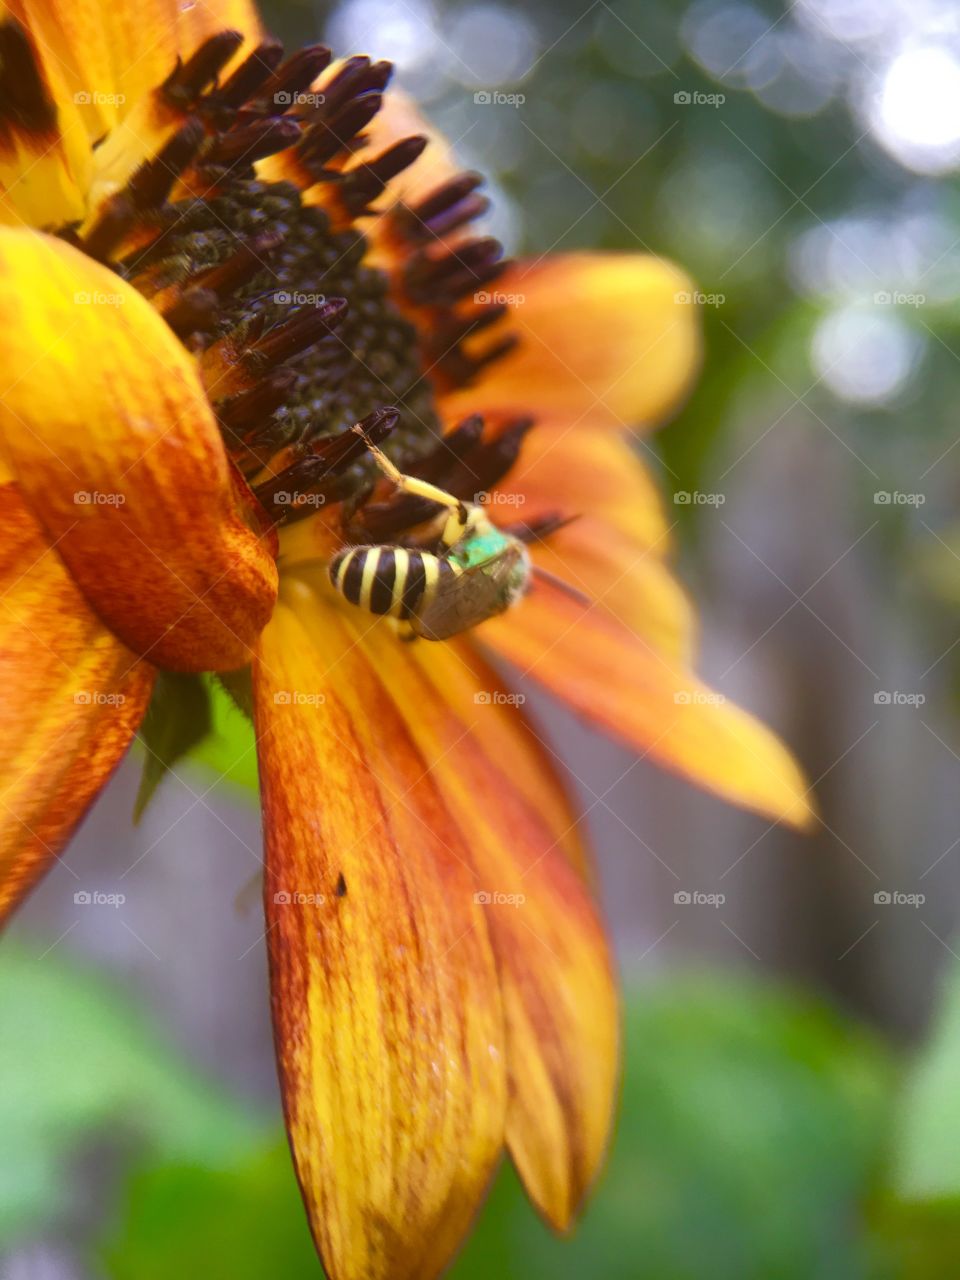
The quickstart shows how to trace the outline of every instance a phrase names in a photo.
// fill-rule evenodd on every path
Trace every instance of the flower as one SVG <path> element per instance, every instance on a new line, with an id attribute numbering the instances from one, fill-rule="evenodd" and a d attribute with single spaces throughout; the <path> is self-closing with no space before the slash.
<path id="1" fill-rule="evenodd" d="M 696 367 L 697 336 L 684 275 L 648 256 L 576 254 L 506 267 L 496 243 L 470 230 L 486 202 L 443 144 L 387 86 L 390 65 L 310 47 L 286 59 L 243 3 L 57 6 L 19 2 L 0 27 L 0 319 L 7 339 L 0 382 L 0 764 L 5 785 L 0 823 L 0 906 L 8 912 L 55 859 L 137 732 L 160 672 L 251 671 L 265 833 L 265 902 L 278 1061 L 293 1155 L 314 1235 L 333 1278 L 434 1276 L 465 1234 L 505 1144 L 535 1205 L 557 1229 L 569 1226 L 603 1159 L 617 1074 L 617 1007 L 610 958 L 573 812 L 545 745 L 488 659 L 500 656 L 622 741 L 731 800 L 803 826 L 811 815 L 800 773 L 773 735 L 689 674 L 691 613 L 667 566 L 668 524 L 623 428 L 660 420 L 682 394 Z M 445 619 L 486 620 L 444 641 L 401 642 L 424 621 L 443 569 Z M 524 597 L 532 561 L 587 595 L 580 600 L 548 580 Z M 416 482 L 405 491 L 377 470 L 376 444 Z"/>

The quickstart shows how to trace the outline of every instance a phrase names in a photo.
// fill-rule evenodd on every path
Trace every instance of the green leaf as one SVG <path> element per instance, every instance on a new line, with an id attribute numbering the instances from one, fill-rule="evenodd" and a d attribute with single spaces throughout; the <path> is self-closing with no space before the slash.
<path id="1" fill-rule="evenodd" d="M 895 1156 L 892 1184 L 894 1191 L 906 1201 L 954 1199 L 960 1204 L 960 963 L 954 962 L 946 972 L 941 991 L 941 1005 L 931 1037 L 915 1064 L 904 1086 L 896 1131 Z"/>
<path id="2" fill-rule="evenodd" d="M 128 1186 L 121 1232 L 101 1246 L 99 1260 L 110 1280 L 168 1280 L 176 1276 L 190 1277 L 201 1274 L 209 1280 L 262 1280 L 266 1277 L 280 1277 L 284 1280 L 322 1280 L 323 1273 L 312 1242 L 298 1192 L 286 1141 L 280 1141 L 268 1147 L 258 1148 L 226 1170 L 213 1171 L 177 1164 L 140 1172 Z"/>
<path id="3" fill-rule="evenodd" d="M 139 735 L 145 750 L 143 770 L 134 808 L 134 821 L 139 822 L 162 779 L 186 754 L 209 734 L 213 723 L 208 686 L 199 675 L 160 671 Z"/>
<path id="4" fill-rule="evenodd" d="M 220 685 L 230 698 L 239 711 L 252 723 L 253 715 L 252 674 L 249 666 L 236 671 L 218 673 L 215 678 L 216 683 Z"/>
<path id="5" fill-rule="evenodd" d="M 210 733 L 191 751 L 189 759 L 206 773 L 211 773 L 248 792 L 258 792 L 258 778 L 255 734 L 249 716 L 239 709 L 243 704 L 243 685 L 233 678 L 244 673 L 231 673 L 231 693 L 227 692 L 219 678 L 209 680 L 208 685 L 212 721 Z"/>
<path id="6" fill-rule="evenodd" d="M 149 1151 L 154 1159 L 179 1159 L 210 1165 L 227 1163 L 257 1140 L 261 1125 L 172 1055 L 139 1010 L 106 981 L 78 965 L 76 959 L 61 963 L 52 953 L 36 956 L 5 942 L 0 957 L 0 1247 L 45 1224 L 69 1207 L 70 1167 L 78 1152 L 94 1138 L 125 1150 Z"/>

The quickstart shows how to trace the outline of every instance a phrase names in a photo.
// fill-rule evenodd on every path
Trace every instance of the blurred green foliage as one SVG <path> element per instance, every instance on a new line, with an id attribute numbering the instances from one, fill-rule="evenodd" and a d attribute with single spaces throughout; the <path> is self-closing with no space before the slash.
<path id="1" fill-rule="evenodd" d="M 944 977 L 939 1012 L 931 1038 L 909 1070 L 890 1120 L 890 1146 L 889 1175 L 875 1191 L 868 1213 L 875 1232 L 876 1275 L 886 1280 L 931 1280 L 956 1274 L 960 1248 L 960 1096 L 956 1085 L 960 1075 L 960 961 L 955 961 Z"/>
<path id="2" fill-rule="evenodd" d="M 303 1277 L 321 1278 L 323 1274 L 309 1234 L 285 1139 L 252 1148 L 229 1168 L 217 1170 L 195 1164 L 174 1163 L 140 1169 L 133 1177 L 126 1191 L 125 1217 L 119 1230 L 100 1250 L 102 1263 L 112 1280 L 195 1280 L 265 1280 L 269 1277 L 297 1280 Z"/>
<path id="3" fill-rule="evenodd" d="M 955 960 L 944 982 L 938 1022 L 921 1059 L 907 1082 L 894 1135 L 897 1153 L 894 1190 L 907 1202 L 960 1200 L 960 1017 L 960 961 Z"/>
<path id="4" fill-rule="evenodd" d="M 78 1184 L 71 1172 L 91 1143 L 121 1159 L 147 1150 L 155 1160 L 196 1160 L 210 1166 L 236 1159 L 256 1138 L 262 1127 L 190 1070 L 147 1018 L 107 980 L 56 954 L 32 955 L 7 943 L 0 954 L 0 1184 L 0 1250 L 74 1212 Z"/>

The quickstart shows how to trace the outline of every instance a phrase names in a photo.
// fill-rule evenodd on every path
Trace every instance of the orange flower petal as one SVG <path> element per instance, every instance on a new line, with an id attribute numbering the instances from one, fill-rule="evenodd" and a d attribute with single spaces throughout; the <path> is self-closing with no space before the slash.
<path id="1" fill-rule="evenodd" d="M 185 670 L 230 669 L 244 665 L 276 599 L 276 572 L 271 547 L 248 527 L 215 422 L 191 359 L 149 304 L 131 287 L 63 242 L 32 232 L 0 229 L 0 324 L 6 336 L 0 391 L 0 441 L 27 499 L 86 596 L 101 617 L 130 648 L 159 665 Z"/>
<path id="2" fill-rule="evenodd" d="M 533 1201 L 557 1228 L 568 1226 L 596 1173 L 608 1136 L 618 1061 L 617 1001 L 603 928 L 582 875 L 583 859 L 570 811 L 541 747 L 500 683 L 468 645 L 401 644 L 386 623 L 372 623 L 322 603 L 323 582 L 307 573 L 312 587 L 297 583 L 296 609 L 313 636 L 339 631 L 341 653 L 331 677 L 338 686 L 358 684 L 350 656 L 362 650 L 412 739 L 445 809 L 461 832 L 474 867 L 497 960 L 506 1021 L 509 1098 L 506 1138 Z M 397 731 L 388 729 L 383 707 L 367 707 L 379 750 L 367 760 L 375 774 L 386 767 L 397 749 Z"/>
<path id="3" fill-rule="evenodd" d="M 0 110 L 0 223 L 16 225 L 53 226 L 79 220 L 84 214 L 86 194 L 92 171 L 89 140 L 79 109 L 67 87 L 61 63 L 35 34 L 24 29 L 21 7 L 0 3 L 0 75 L 12 88 Z"/>
<path id="4" fill-rule="evenodd" d="M 486 625 L 479 636 L 605 731 L 732 801 L 805 827 L 813 819 L 806 784 L 793 759 L 770 731 L 697 680 L 689 671 L 694 616 L 663 559 L 671 543 L 656 489 L 625 437 L 582 425 L 562 428 L 557 423 L 553 431 L 536 428 L 527 438 L 521 457 L 491 508 L 505 524 L 512 518 L 531 523 L 548 514 L 584 515 L 534 548 L 534 561 L 588 595 L 587 605 L 576 603 L 549 584 L 536 584 L 533 592 L 511 613 Z"/>
<path id="5" fill-rule="evenodd" d="M 155 671 L 127 650 L 95 617 L 13 486 L 5 485 L 0 493 L 0 869 L 0 920 L 10 911 L 54 861 L 128 747 L 149 700 Z"/>
<path id="6" fill-rule="evenodd" d="M 672 540 L 655 483 L 626 439 L 613 432 L 597 432 L 585 424 L 552 431 L 538 427 L 527 437 L 521 457 L 498 492 L 491 510 L 502 524 L 514 520 L 531 523 L 551 515 L 575 516 L 575 521 L 535 546 L 535 562 L 589 596 L 597 609 L 617 619 L 656 649 L 684 662 L 690 661 L 695 620 L 689 601 L 664 560 L 672 550 Z M 539 585 L 537 589 L 550 594 L 555 588 Z"/>
<path id="7" fill-rule="evenodd" d="M 139 101 L 166 79 L 180 57 L 189 57 L 208 36 L 232 29 L 253 36 L 259 27 L 254 7 L 245 0 L 196 0 L 196 4 L 175 0 L 139 0 L 135 5 L 93 0 L 6 0 L 4 8 L 32 34 L 46 75 L 61 78 L 65 98 L 79 105 L 92 143 L 98 140 L 129 114 Z"/>
<path id="8" fill-rule="evenodd" d="M 732 802 L 804 829 L 814 824 L 814 814 L 804 777 L 790 754 L 771 731 L 602 610 L 545 590 L 532 593 L 510 614 L 487 623 L 478 637 L 605 732 Z"/>
<path id="9" fill-rule="evenodd" d="M 393 703 L 389 684 L 333 610 L 318 608 L 308 591 L 289 606 L 281 602 L 263 635 L 254 680 L 266 844 L 266 901 L 275 1029 L 288 1129 L 305 1202 L 327 1272 L 335 1280 L 428 1280 L 442 1269 L 467 1229 L 490 1178 L 503 1138 L 505 1095 L 502 1015 L 494 960 L 466 846 L 430 765 Z"/>
<path id="10" fill-rule="evenodd" d="M 412 646 L 409 652 L 428 673 L 441 674 L 439 695 L 448 706 L 456 710 L 464 727 L 476 728 L 470 739 L 470 749 L 481 749 L 523 796 L 525 801 L 550 828 L 550 835 L 588 884 L 593 882 L 596 873 L 582 838 L 579 821 L 566 786 L 566 774 L 560 758 L 546 740 L 539 736 L 527 717 L 517 711 L 518 699 L 468 639 L 459 637 L 441 646 L 421 643 Z M 479 721 L 477 707 L 483 711 Z"/>
<path id="11" fill-rule="evenodd" d="M 652 256 L 623 253 L 572 253 L 530 262 L 518 261 L 485 292 L 513 301 L 508 316 L 500 323 L 522 339 L 514 352 L 498 361 L 476 387 L 458 391 L 445 398 L 446 419 L 497 409 L 532 414 L 544 422 L 559 418 L 563 424 L 579 421 L 628 427 L 655 424 L 674 409 L 693 381 L 699 362 L 699 332 L 695 307 L 676 299 L 690 296 L 691 283 L 676 266 Z"/>
<path id="12" fill-rule="evenodd" d="M 620 432 L 598 433 L 585 423 L 575 424 L 570 418 L 565 422 L 556 421 L 554 430 L 538 426 L 526 436 L 520 456 L 503 484 L 497 486 L 497 494 L 511 494 L 514 498 L 499 498 L 493 513 L 509 513 L 513 505 L 518 519 L 526 520 L 547 514 L 596 515 L 623 532 L 640 548 L 656 549 L 662 557 L 671 551 L 670 526 L 664 516 L 659 489 L 629 439 Z"/>
<path id="13" fill-rule="evenodd" d="M 179 60 L 186 61 L 209 37 L 235 31 L 246 38 L 224 65 L 219 77 L 222 82 L 255 46 L 260 27 L 253 5 L 246 0 L 200 0 L 186 4 L 173 0 L 150 0 L 146 5 L 103 5 L 110 12 L 102 31 L 114 71 L 110 93 L 119 100 L 112 129 L 95 152 L 86 231 L 97 220 L 101 203 L 125 183 L 140 163 L 155 154 L 176 128 L 183 123 L 188 113 L 159 90 Z M 129 47 L 135 51 L 132 57 L 119 51 Z"/>
<path id="14" fill-rule="evenodd" d="M 589 515 L 552 535 L 547 542 L 533 550 L 535 563 L 595 601 L 596 610 L 617 620 L 656 651 L 685 664 L 691 660 L 695 619 L 692 607 L 681 586 L 654 549 L 641 551 L 622 533 L 599 517 Z M 548 596 L 558 591 L 554 585 L 534 581 L 536 590 Z"/>
<path id="15" fill-rule="evenodd" d="M 507 1122 L 508 1147 L 532 1201 L 556 1230 L 568 1229 L 592 1184 L 606 1151 L 617 1079 L 619 1034 L 617 996 L 603 925 L 587 886 L 562 852 L 576 837 L 572 828 L 558 835 L 558 820 L 565 812 L 544 789 L 555 787 L 543 753 L 532 746 L 530 731 L 516 705 L 493 702 L 506 691 L 468 645 L 422 644 L 414 647 L 414 664 L 382 627 L 367 640 L 423 750 L 430 757 L 448 803 L 471 838 L 471 852 L 488 904 L 489 926 L 499 966 L 506 1021 L 510 1099 Z M 539 794 L 529 786 L 530 776 L 539 777 Z"/>

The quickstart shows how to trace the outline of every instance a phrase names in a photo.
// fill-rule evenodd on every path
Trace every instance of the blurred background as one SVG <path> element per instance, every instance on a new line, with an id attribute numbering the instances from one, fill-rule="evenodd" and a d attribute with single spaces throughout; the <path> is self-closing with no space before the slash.
<path id="1" fill-rule="evenodd" d="M 960 14 L 954 0 L 800 0 L 787 6 L 750 0 L 524 0 L 512 3 L 349 0 L 334 6 L 274 0 L 267 24 L 291 46 L 312 38 L 397 61 L 401 81 L 491 183 L 494 232 L 517 254 L 592 247 L 651 250 L 677 259 L 696 278 L 707 341 L 704 375 L 680 417 L 643 446 L 675 523 L 681 573 L 702 610 L 702 671 L 715 686 L 776 725 L 815 781 L 824 830 L 808 840 L 731 810 L 593 737 L 531 689 L 529 704 L 566 757 L 595 838 L 627 996 L 627 1051 L 621 1122 L 608 1171 L 573 1242 L 553 1241 L 505 1171 L 453 1275 L 654 1280 L 843 1280 L 960 1275 L 960 808 L 959 455 L 956 416 L 960 288 Z M 0 960 L 0 1274 L 6 1280 L 318 1277 L 282 1139 L 267 1010 L 252 739 L 241 717 L 218 698 L 213 735 L 166 780 L 139 827 L 130 820 L 143 760 L 127 761 L 59 866 L 16 918 Z M 123 896 L 122 904 L 77 908 L 77 890 Z"/>

